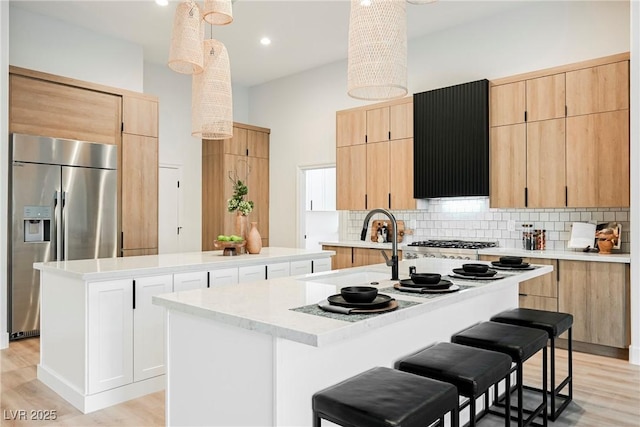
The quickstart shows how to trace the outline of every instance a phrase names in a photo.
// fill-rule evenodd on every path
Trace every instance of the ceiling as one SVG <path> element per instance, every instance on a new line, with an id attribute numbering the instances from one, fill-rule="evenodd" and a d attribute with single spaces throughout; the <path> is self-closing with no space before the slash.
<path id="1" fill-rule="evenodd" d="M 268 0 L 236 0 L 233 6 L 234 22 L 225 26 L 206 26 L 206 37 L 212 36 L 225 44 L 229 52 L 233 83 L 245 86 L 252 86 L 340 60 L 346 59 L 350 4 L 348 0 L 311 1 L 305 0 L 272 1 Z M 48 16 L 65 22 L 137 44 L 143 47 L 145 61 L 160 64 L 167 63 L 174 11 L 179 2 L 172 0 L 167 7 L 158 6 L 153 0 L 135 1 L 55 1 L 11 0 L 11 6 Z M 407 4 L 407 23 L 409 39 L 462 24 L 524 5 L 526 1 L 441 0 L 434 3 L 419 5 Z M 272 44 L 264 47 L 258 42 L 262 36 L 271 37 Z"/>

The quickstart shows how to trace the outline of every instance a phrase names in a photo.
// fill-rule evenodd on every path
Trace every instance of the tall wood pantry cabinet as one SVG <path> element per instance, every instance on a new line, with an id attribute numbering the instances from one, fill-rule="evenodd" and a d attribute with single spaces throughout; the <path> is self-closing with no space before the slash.
<path id="1" fill-rule="evenodd" d="M 403 209 L 415 209 L 416 203 L 413 197 L 413 106 L 412 97 L 401 99 L 353 109 L 336 112 L 336 206 L 338 210 L 362 210 L 376 208 Z"/>
<path id="2" fill-rule="evenodd" d="M 269 240 L 269 141 L 270 129 L 238 123 L 234 123 L 233 138 L 224 140 L 202 140 L 202 251 L 214 250 L 213 242 L 219 234 L 236 234 L 235 221 L 236 213 L 227 212 L 227 200 L 233 195 L 233 183 L 232 178 L 236 177 L 246 182 L 248 189 L 247 200 L 254 201 L 254 209 L 249 215 L 249 222 L 255 222 L 262 238 L 263 247 L 268 246 Z"/>
<path id="3" fill-rule="evenodd" d="M 493 81 L 490 91 L 490 207 L 517 207 L 543 208 L 566 207 L 629 207 L 629 54 L 621 54 Z"/>
<path id="4" fill-rule="evenodd" d="M 118 222 L 120 256 L 134 255 L 155 254 L 158 249 L 158 99 L 153 96 L 12 66 L 9 70 L 9 124 L 10 132 L 118 145 Z"/>

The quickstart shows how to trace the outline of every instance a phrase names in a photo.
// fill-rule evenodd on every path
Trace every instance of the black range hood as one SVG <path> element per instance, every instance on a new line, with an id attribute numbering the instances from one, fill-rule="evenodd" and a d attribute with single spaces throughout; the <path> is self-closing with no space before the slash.
<path id="1" fill-rule="evenodd" d="M 428 198 L 466 196 L 489 196 L 489 105 L 488 101 L 489 87 L 488 79 L 476 81 L 414 94 L 413 100 L 414 114 L 414 198 Z"/>

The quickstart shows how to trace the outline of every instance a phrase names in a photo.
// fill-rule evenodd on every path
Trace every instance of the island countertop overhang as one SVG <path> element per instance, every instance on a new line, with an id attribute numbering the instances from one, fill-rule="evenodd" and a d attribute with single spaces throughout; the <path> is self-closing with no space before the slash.
<path id="1" fill-rule="evenodd" d="M 464 281 L 470 288 L 431 299 L 427 299 L 407 294 L 392 294 L 397 300 L 412 301 L 418 304 L 356 322 L 349 322 L 295 311 L 291 309 L 317 303 L 328 296 L 339 292 L 340 285 L 324 283 L 322 279 L 362 272 L 372 272 L 389 273 L 389 268 L 382 264 L 286 278 L 272 279 L 265 282 L 232 285 L 161 295 L 153 298 L 153 303 L 162 306 L 179 315 L 189 315 L 318 347 L 361 334 L 372 328 L 377 328 L 449 306 L 488 293 L 512 292 L 517 295 L 517 283 L 549 273 L 554 269 L 550 266 L 539 266 L 535 270 L 523 271 L 495 281 Z M 400 262 L 400 277 L 408 277 L 408 267 L 415 264 L 419 271 L 439 272 L 444 275 L 462 264 L 461 260 L 425 259 Z M 394 285 L 390 277 L 386 280 L 378 280 L 380 290 Z"/>
<path id="2" fill-rule="evenodd" d="M 303 261 L 329 257 L 333 255 L 334 251 L 318 250 L 310 250 L 293 248 L 265 247 L 259 254 L 231 256 L 222 256 L 222 251 L 195 252 L 125 257 L 34 263 L 34 270 L 47 271 L 85 281 L 98 281 L 154 275 L 182 273 L 265 264 L 270 263 L 287 262 L 293 260 Z"/>

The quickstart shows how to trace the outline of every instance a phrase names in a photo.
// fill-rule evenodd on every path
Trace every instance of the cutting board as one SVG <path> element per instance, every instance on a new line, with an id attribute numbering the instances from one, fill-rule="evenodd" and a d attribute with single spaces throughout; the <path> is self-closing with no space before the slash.
<path id="1" fill-rule="evenodd" d="M 377 242 L 377 231 L 379 227 L 381 228 L 384 223 L 387 222 L 388 234 L 388 242 L 391 242 L 393 230 L 393 224 L 388 220 L 373 220 L 371 224 L 371 242 Z M 397 239 L 398 243 L 402 242 L 404 234 L 405 229 L 404 220 L 398 220 L 397 223 L 398 230 L 398 234 Z"/>

